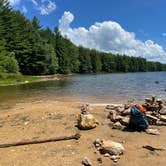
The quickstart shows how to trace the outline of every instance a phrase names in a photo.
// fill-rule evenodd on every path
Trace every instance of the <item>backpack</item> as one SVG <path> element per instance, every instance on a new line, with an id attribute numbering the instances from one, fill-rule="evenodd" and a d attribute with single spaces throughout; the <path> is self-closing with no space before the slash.
<path id="1" fill-rule="evenodd" d="M 130 115 L 129 128 L 134 129 L 132 130 L 143 131 L 148 128 L 149 124 L 147 119 L 144 113 L 135 106 L 132 106 L 131 109 Z"/>

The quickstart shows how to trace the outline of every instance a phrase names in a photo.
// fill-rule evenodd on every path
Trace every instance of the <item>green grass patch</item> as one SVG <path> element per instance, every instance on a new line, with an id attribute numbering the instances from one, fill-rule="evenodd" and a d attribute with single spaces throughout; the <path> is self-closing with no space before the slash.
<path id="1" fill-rule="evenodd" d="M 24 76 L 20 74 L 12 74 L 0 73 L 0 86 L 14 85 L 27 83 L 34 82 L 38 80 L 40 79 L 34 76 Z"/>

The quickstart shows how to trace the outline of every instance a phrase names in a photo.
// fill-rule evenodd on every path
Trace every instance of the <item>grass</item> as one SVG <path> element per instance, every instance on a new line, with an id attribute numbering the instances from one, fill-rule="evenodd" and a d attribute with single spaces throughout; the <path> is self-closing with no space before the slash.
<path id="1" fill-rule="evenodd" d="M 1 72 L 0 77 L 0 86 L 14 85 L 19 84 L 27 83 L 32 82 L 39 80 L 40 79 L 34 76 L 24 76 L 20 74 L 2 74 Z"/>

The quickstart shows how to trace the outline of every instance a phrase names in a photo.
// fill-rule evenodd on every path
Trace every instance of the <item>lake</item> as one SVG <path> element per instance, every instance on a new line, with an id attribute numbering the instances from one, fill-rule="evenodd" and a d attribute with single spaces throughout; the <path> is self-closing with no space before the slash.
<path id="1" fill-rule="evenodd" d="M 137 101 L 142 101 L 144 98 L 154 96 L 161 98 L 166 98 L 166 72 L 148 72 L 144 73 L 125 73 L 107 74 L 75 75 L 67 77 L 67 79 L 59 81 L 49 81 L 26 84 L 12 86 L 0 87 L 0 108 L 4 108 L 10 106 L 8 105 L 13 105 L 21 103 L 42 101 L 49 100 L 63 100 L 86 101 L 115 102 L 126 101 L 129 99 L 134 99 Z"/>

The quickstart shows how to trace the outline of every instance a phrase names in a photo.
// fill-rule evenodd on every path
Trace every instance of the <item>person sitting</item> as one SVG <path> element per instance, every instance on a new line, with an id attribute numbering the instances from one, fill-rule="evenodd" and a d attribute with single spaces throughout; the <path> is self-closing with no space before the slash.
<path id="1" fill-rule="evenodd" d="M 139 104 L 135 104 L 137 105 L 133 105 L 131 108 L 130 116 L 129 127 L 129 128 L 136 131 L 144 131 L 148 128 L 149 124 L 145 114 L 146 112 L 146 108 Z"/>

